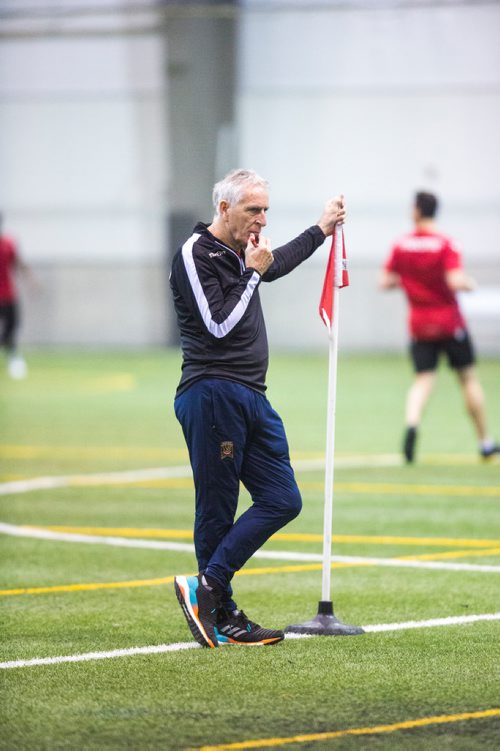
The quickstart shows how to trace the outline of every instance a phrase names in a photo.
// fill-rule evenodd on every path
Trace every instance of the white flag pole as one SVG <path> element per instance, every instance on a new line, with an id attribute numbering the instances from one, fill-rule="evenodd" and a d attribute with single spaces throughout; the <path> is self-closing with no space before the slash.
<path id="1" fill-rule="evenodd" d="M 343 226 L 337 224 L 334 239 L 334 251 L 333 310 L 329 312 L 330 317 L 321 310 L 324 321 L 328 324 L 329 338 L 329 366 L 328 383 L 325 482 L 323 548 L 322 599 L 318 604 L 318 614 L 311 619 L 305 622 L 288 626 L 284 631 L 293 633 L 328 636 L 347 635 L 355 635 L 365 633 L 362 627 L 343 623 L 335 616 L 331 596 L 331 558 L 332 536 L 332 516 L 334 485 L 334 466 L 337 366 L 339 321 L 339 290 L 342 285 L 343 257 Z"/>
<path id="2" fill-rule="evenodd" d="M 331 558 L 334 479 L 335 430 L 336 410 L 337 374 L 338 350 L 339 314 L 339 292 L 342 282 L 342 265 L 343 231 L 342 225 L 336 225 L 335 232 L 334 253 L 335 259 L 334 266 L 332 323 L 329 327 L 329 355 L 327 409 L 325 477 L 324 490 L 324 511 L 323 556 L 322 600 L 327 601 L 331 599 Z"/>

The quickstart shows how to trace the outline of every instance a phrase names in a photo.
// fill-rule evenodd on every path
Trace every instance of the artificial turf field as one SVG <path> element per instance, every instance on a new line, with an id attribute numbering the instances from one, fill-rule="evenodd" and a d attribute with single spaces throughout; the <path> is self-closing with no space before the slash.
<path id="1" fill-rule="evenodd" d="M 348 623 L 365 626 L 389 625 L 355 637 L 289 638 L 274 647 L 180 648 L 194 644 L 174 595 L 172 576 L 196 571 L 190 536 L 193 514 L 193 493 L 182 436 L 171 405 L 180 366 L 177 350 L 134 353 L 28 352 L 29 378 L 15 383 L 0 373 L 0 521 L 1 563 L 0 749 L 183 749 L 187 748 L 394 749 L 498 749 L 500 745 L 500 621 L 472 618 L 500 613 L 500 458 L 482 463 L 453 378 L 445 366 L 422 426 L 416 465 L 403 466 L 399 457 L 404 396 L 411 376 L 405 356 L 339 356 L 333 555 L 339 558 L 331 571 L 336 615 Z M 302 514 L 262 549 L 283 553 L 282 558 L 253 558 L 233 582 L 238 601 L 252 619 L 272 628 L 305 621 L 315 615 L 321 594 L 321 553 L 327 357 L 321 354 L 272 354 L 268 396 L 284 419 L 304 505 Z M 492 429 L 500 439 L 500 360 L 484 360 L 479 364 Z M 32 538 L 27 526 L 55 534 L 53 539 Z M 76 661 L 42 661 L 67 656 Z M 249 502 L 242 490 L 241 508 Z"/>

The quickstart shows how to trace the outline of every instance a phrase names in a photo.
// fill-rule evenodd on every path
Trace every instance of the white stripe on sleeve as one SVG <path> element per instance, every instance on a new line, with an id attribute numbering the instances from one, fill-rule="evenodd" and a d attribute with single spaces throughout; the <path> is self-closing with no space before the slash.
<path id="1" fill-rule="evenodd" d="M 206 327 L 211 334 L 217 338 L 222 338 L 231 332 L 241 319 L 247 309 L 253 294 L 260 280 L 260 275 L 255 271 L 250 278 L 239 301 L 223 323 L 217 323 L 213 320 L 207 299 L 197 272 L 193 256 L 193 246 L 201 234 L 195 232 L 186 242 L 182 248 L 182 256 L 188 277 L 195 296 L 196 302 Z"/>

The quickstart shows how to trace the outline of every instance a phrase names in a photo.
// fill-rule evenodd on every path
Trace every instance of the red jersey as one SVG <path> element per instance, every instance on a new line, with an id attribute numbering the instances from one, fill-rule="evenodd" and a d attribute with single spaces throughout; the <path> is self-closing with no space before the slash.
<path id="1" fill-rule="evenodd" d="M 447 285 L 445 275 L 447 271 L 462 268 L 461 252 L 450 238 L 436 232 L 416 231 L 401 237 L 395 244 L 385 267 L 387 271 L 398 274 L 409 303 L 409 329 L 412 337 L 421 340 L 434 340 L 452 337 L 460 330 L 465 329 L 465 322 L 459 308 L 455 293 Z"/>
<path id="2" fill-rule="evenodd" d="M 15 242 L 6 236 L 0 236 L 0 303 L 13 302 L 16 298 L 16 292 L 14 282 L 14 271 L 17 261 Z"/>

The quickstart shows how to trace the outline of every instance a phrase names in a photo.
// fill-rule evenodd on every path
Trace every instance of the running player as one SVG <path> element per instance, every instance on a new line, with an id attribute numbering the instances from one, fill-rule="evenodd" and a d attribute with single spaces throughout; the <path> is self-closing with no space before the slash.
<path id="1" fill-rule="evenodd" d="M 487 430 L 484 394 L 476 372 L 474 348 L 456 297 L 457 291 L 471 291 L 475 286 L 475 281 L 464 272 L 460 249 L 453 240 L 439 232 L 434 222 L 439 202 L 434 194 L 419 191 L 415 197 L 413 211 L 414 231 L 404 235 L 396 241 L 380 276 L 380 286 L 384 289 L 403 288 L 409 304 L 410 353 L 416 375 L 407 395 L 406 406 L 406 425 L 403 444 L 403 453 L 407 462 L 414 462 L 417 433 L 423 413 L 436 382 L 436 372 L 440 355 L 445 354 L 451 367 L 456 372 L 465 404 L 477 434 L 481 457 L 488 458 L 500 451 Z"/>

